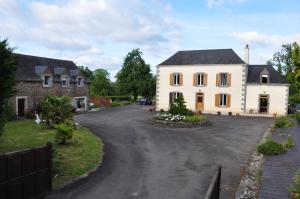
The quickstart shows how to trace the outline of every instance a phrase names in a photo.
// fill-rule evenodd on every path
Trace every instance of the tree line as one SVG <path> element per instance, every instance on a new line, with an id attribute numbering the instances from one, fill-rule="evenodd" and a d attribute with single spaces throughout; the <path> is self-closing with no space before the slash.
<path id="1" fill-rule="evenodd" d="M 282 49 L 278 52 L 277 52 L 273 55 L 273 59 L 269 60 L 267 63 L 273 65 L 271 66 L 275 66 L 276 70 L 283 76 L 290 85 L 289 91 L 290 97 L 290 103 L 300 103 L 300 48 L 299 43 L 295 42 L 291 44 L 286 44 L 282 45 Z"/>
<path id="2" fill-rule="evenodd" d="M 88 68 L 83 66 L 79 66 L 81 73 L 87 77 L 91 82 L 91 96 L 101 96 L 124 95 L 132 95 L 135 101 L 139 95 L 150 99 L 154 97 L 156 88 L 156 77 L 151 72 L 150 65 L 146 63 L 142 56 L 143 53 L 138 49 L 134 49 L 127 54 L 123 60 L 122 69 L 116 74 L 116 82 L 112 82 L 110 79 L 110 75 L 108 71 L 104 69 L 97 69 L 92 71 Z"/>

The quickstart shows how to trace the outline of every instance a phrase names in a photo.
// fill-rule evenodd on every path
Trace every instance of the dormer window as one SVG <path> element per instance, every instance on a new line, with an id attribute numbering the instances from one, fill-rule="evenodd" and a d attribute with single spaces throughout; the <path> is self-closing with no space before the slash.
<path id="1" fill-rule="evenodd" d="M 78 87 L 82 87 L 83 85 L 83 77 L 77 77 L 77 85 Z"/>
<path id="2" fill-rule="evenodd" d="M 67 76 L 62 76 L 61 79 L 62 87 L 68 87 L 69 85 L 69 77 Z"/>
<path id="3" fill-rule="evenodd" d="M 52 84 L 52 77 L 49 75 L 44 75 L 43 78 L 43 86 L 46 87 L 50 87 Z"/>
<path id="4" fill-rule="evenodd" d="M 265 74 L 262 74 L 261 77 L 261 83 L 264 84 L 268 84 L 269 82 L 269 75 Z"/>

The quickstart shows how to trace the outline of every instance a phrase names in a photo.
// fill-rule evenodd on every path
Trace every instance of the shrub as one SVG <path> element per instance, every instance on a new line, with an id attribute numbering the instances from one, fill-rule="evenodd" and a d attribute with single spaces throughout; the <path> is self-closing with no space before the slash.
<path id="1" fill-rule="evenodd" d="M 194 115 L 192 116 L 186 116 L 184 120 L 182 121 L 187 122 L 198 122 L 207 120 L 207 118 L 203 115 Z"/>
<path id="2" fill-rule="evenodd" d="M 16 114 L 14 108 L 11 104 L 7 102 L 7 104 L 6 102 L 3 108 L 3 110 L 4 118 L 7 120 L 5 121 L 10 121 L 15 119 L 16 118 Z"/>
<path id="3" fill-rule="evenodd" d="M 124 105 L 120 102 L 112 102 L 110 105 L 110 107 L 115 107 Z"/>
<path id="4" fill-rule="evenodd" d="M 111 100 L 114 102 L 120 101 L 118 102 L 123 101 L 131 101 L 132 100 L 131 96 L 110 96 Z"/>
<path id="5" fill-rule="evenodd" d="M 73 111 L 73 107 L 71 106 L 71 102 L 69 97 L 64 96 L 60 97 L 54 96 L 47 96 L 45 100 L 41 102 L 39 106 L 41 110 L 40 109 L 41 118 L 46 121 L 46 124 L 51 127 L 56 124 L 64 123 L 65 121 L 72 120 L 73 114 L 72 109 Z"/>
<path id="6" fill-rule="evenodd" d="M 133 104 L 129 101 L 126 101 L 121 103 L 124 105 L 128 105 Z"/>
<path id="7" fill-rule="evenodd" d="M 25 111 L 25 115 L 24 115 L 26 119 L 34 119 L 35 118 L 35 114 L 34 110 L 30 109 L 28 109 Z"/>
<path id="8" fill-rule="evenodd" d="M 285 152 L 285 150 L 282 144 L 279 143 L 275 141 L 271 138 L 267 138 L 265 142 L 261 144 L 258 145 L 257 150 L 260 153 L 268 155 L 275 155 L 280 154 Z"/>
<path id="9" fill-rule="evenodd" d="M 186 101 L 185 103 L 184 99 L 182 95 L 180 96 L 173 101 L 170 106 L 169 113 L 173 115 L 193 115 L 193 112 L 187 109 L 186 104 L 185 106 Z"/>
<path id="10" fill-rule="evenodd" d="M 55 129 L 57 130 L 55 138 L 55 141 L 59 144 L 66 144 L 66 141 L 72 138 L 73 134 L 73 132 L 74 128 L 68 124 L 62 123 L 61 124 L 55 125 Z"/>
<path id="11" fill-rule="evenodd" d="M 296 112 L 294 115 L 295 120 L 297 121 L 298 125 L 300 125 L 300 112 Z"/>
<path id="12" fill-rule="evenodd" d="M 287 140 L 282 143 L 283 146 L 286 151 L 291 148 L 294 147 L 295 144 L 294 141 L 293 137 L 290 135 L 289 134 Z"/>
<path id="13" fill-rule="evenodd" d="M 300 170 L 299 170 L 294 178 L 293 183 L 289 188 L 288 191 L 291 193 L 295 194 L 296 198 L 299 199 L 300 197 Z"/>
<path id="14" fill-rule="evenodd" d="M 300 94 L 295 94 L 289 97 L 289 103 L 291 104 L 295 104 L 300 103 Z"/>
<path id="15" fill-rule="evenodd" d="M 289 127 L 293 125 L 293 123 L 289 118 L 285 116 L 280 116 L 282 117 L 277 117 L 275 120 L 275 126 L 276 128 Z"/>

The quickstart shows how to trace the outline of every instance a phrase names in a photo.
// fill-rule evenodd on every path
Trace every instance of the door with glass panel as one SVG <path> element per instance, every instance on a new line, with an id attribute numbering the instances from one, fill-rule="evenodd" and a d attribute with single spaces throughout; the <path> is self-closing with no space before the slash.
<path id="1" fill-rule="evenodd" d="M 203 110 L 204 106 L 204 94 L 202 93 L 196 93 L 196 110 Z"/>

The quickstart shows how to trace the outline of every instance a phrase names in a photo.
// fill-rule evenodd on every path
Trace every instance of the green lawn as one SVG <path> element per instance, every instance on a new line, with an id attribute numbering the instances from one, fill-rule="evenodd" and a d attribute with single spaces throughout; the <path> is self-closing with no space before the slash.
<path id="1" fill-rule="evenodd" d="M 54 147 L 56 149 L 55 162 L 58 162 L 58 171 L 57 175 L 53 177 L 53 185 L 55 189 L 62 187 L 66 183 L 73 179 L 74 177 L 79 176 L 94 168 L 98 163 L 102 161 L 103 151 L 103 143 L 98 137 L 94 135 L 86 128 L 81 127 L 81 128 L 75 130 L 72 138 L 67 145 L 59 145 L 55 144 Z M 32 148 L 45 145 L 49 141 L 54 143 L 55 130 L 49 129 L 42 125 L 37 125 L 31 120 L 24 120 L 20 121 L 16 121 L 8 122 L 5 127 L 5 133 L 0 136 L 0 153 Z"/>

